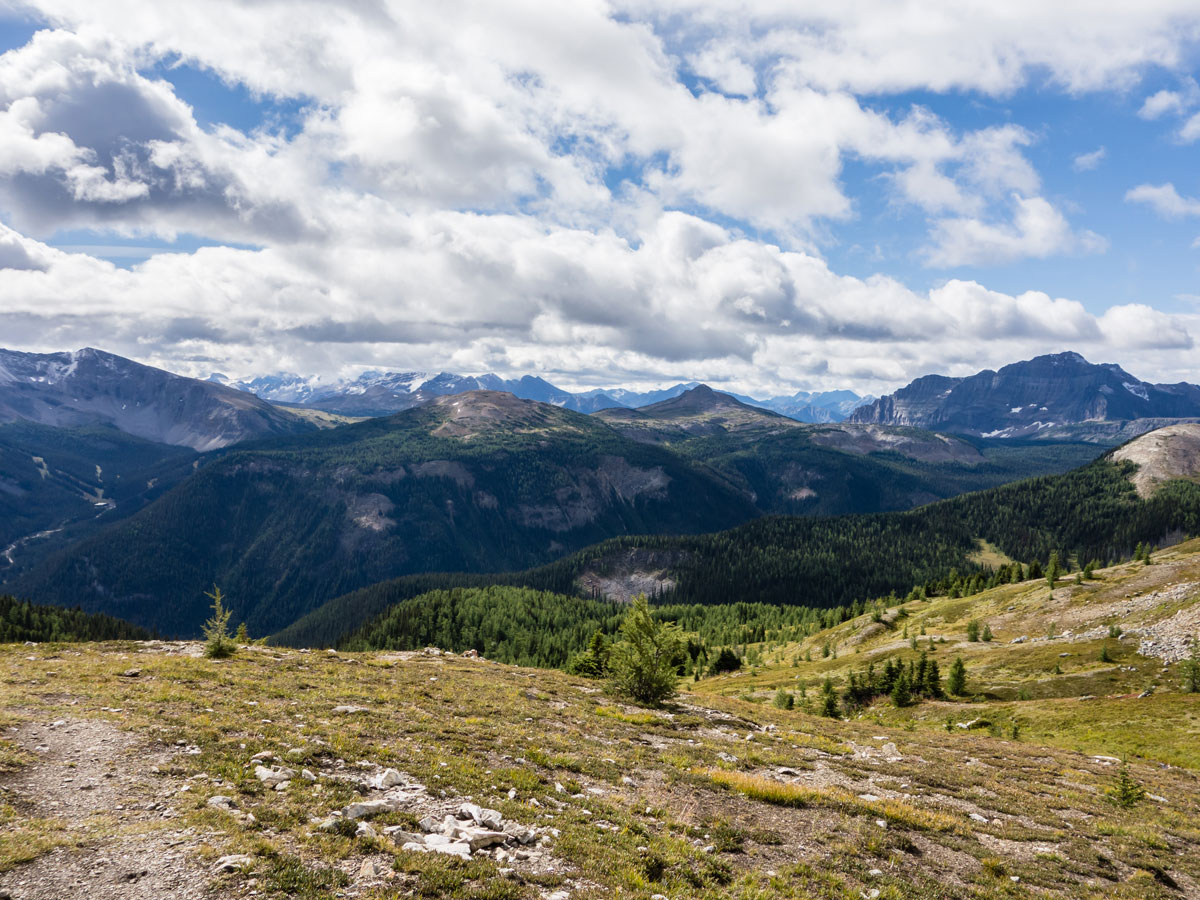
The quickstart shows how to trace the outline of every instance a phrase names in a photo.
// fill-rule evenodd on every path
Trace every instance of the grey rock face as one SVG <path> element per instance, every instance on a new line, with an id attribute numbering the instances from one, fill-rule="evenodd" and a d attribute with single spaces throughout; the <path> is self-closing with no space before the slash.
<path id="1" fill-rule="evenodd" d="M 1144 383 L 1114 364 L 1092 364 L 1078 354 L 1069 352 L 1039 357 L 961 379 L 934 374 L 916 379 L 906 387 L 855 410 L 849 417 L 850 422 L 909 426 L 989 437 L 1027 437 L 1082 423 L 1119 422 L 1146 419 L 1190 418 L 1200 416 L 1200 386 L 1183 383 L 1171 385 Z"/>
<path id="2" fill-rule="evenodd" d="M 247 393 L 210 382 L 184 377 L 91 348 L 73 352 L 37 354 L 0 350 L 0 423 L 24 420 L 46 425 L 63 427 L 109 424 L 129 434 L 159 443 L 190 447 L 199 451 L 213 450 L 248 439 L 316 430 L 314 424 Z"/>

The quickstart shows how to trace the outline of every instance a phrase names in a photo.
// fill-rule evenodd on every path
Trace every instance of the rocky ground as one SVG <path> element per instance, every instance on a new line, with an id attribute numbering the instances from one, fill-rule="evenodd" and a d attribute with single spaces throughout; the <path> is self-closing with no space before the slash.
<path id="1" fill-rule="evenodd" d="M 6 737 L 29 755 L 30 764 L 0 780 L 3 799 L 24 818 L 57 823 L 54 840 L 61 845 L 19 867 L 0 874 L 0 895 L 19 900 L 62 900 L 71 896 L 102 900 L 193 900 L 214 895 L 206 890 L 208 869 L 195 854 L 204 837 L 193 828 L 173 826 L 178 814 L 169 797 L 183 785 L 158 773 L 187 747 L 147 746 L 135 736 L 105 721 L 62 718 L 47 722 L 31 722 L 10 728 Z"/>

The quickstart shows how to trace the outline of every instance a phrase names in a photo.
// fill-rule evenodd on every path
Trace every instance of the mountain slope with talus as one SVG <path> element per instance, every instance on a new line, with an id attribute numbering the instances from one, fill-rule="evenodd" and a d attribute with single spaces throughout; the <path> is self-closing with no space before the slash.
<path id="1" fill-rule="evenodd" d="M 244 392 L 160 370 L 99 350 L 87 348 L 69 353 L 39 354 L 0 350 L 0 423 L 23 421 L 57 427 L 109 425 L 138 438 L 205 452 L 249 439 L 316 430 L 315 425 Z"/>

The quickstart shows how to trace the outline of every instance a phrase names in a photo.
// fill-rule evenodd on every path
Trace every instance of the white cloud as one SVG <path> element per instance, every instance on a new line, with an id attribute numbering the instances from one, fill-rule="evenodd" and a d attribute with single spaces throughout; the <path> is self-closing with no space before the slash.
<path id="1" fill-rule="evenodd" d="M 1178 134 L 1178 138 L 1185 143 L 1191 143 L 1200 138 L 1200 112 L 1191 115 L 1180 128 Z"/>
<path id="2" fill-rule="evenodd" d="M 1089 171 L 1096 169 L 1106 156 L 1106 148 L 1102 146 L 1093 151 L 1075 156 L 1072 163 L 1075 170 L 1080 172 Z"/>
<path id="3" fill-rule="evenodd" d="M 696 74 L 713 82 L 719 90 L 727 94 L 749 96 L 755 94 L 757 87 L 754 68 L 738 57 L 736 47 L 727 42 L 713 41 L 704 47 L 701 51 L 690 56 L 689 63 Z"/>
<path id="4" fill-rule="evenodd" d="M 1155 120 L 1166 114 L 1179 114 L 1185 109 L 1185 102 L 1183 96 L 1178 92 L 1163 89 L 1147 98 L 1140 109 L 1138 115 L 1146 120 Z"/>
<path id="5" fill-rule="evenodd" d="M 282 368 L 330 372 L 345 364 L 537 370 L 564 380 L 727 376 L 749 386 L 768 368 L 785 384 L 819 370 L 827 388 L 847 383 L 875 391 L 924 369 L 1004 362 L 1029 354 L 1050 331 L 1103 350 L 1117 339 L 1077 303 L 1030 293 L 1012 297 L 959 281 L 920 294 L 883 275 L 858 279 L 836 275 L 816 254 L 835 226 L 861 213 L 864 191 L 877 191 L 930 231 L 929 265 L 995 264 L 1103 249 L 1103 239 L 1072 224 L 1050 200 L 1030 156 L 1043 133 L 1000 119 L 963 128 L 923 107 L 891 109 L 885 96 L 911 89 L 1008 95 L 1030 82 L 1076 92 L 1129 87 L 1148 64 L 1175 68 L 1195 42 L 1197 18 L 1186 1 L 1013 3 L 985 8 L 954 3 L 726 2 L 507 3 L 322 0 L 148 4 L 143 0 L 40 0 L 29 5 L 56 27 L 0 59 L 0 210 L 18 232 L 0 235 L 0 328 L 6 342 L 46 348 L 98 342 L 151 361 L 241 372 Z M 203 126 L 153 67 L 179 62 L 259 96 L 302 100 L 295 133 Z M 77 253 L 60 254 L 24 236 L 77 227 L 134 236 L 190 234 L 261 249 L 210 248 L 189 254 L 162 254 L 127 271 Z M 846 176 L 848 162 L 870 171 L 861 181 Z"/>
<path id="6" fill-rule="evenodd" d="M 1108 241 L 1090 231 L 1075 232 L 1060 211 L 1042 197 L 1025 197 L 1013 195 L 1013 221 L 1009 223 L 988 222 L 975 218 L 944 219 L 936 222 L 933 230 L 934 244 L 925 251 L 926 264 L 940 266 L 983 265 L 1001 263 L 1023 258 L 1042 258 L 1061 253 L 1093 253 L 1105 251 Z"/>
<path id="7" fill-rule="evenodd" d="M 289 370 L 335 373 L 350 360 L 359 366 L 536 372 L 565 385 L 724 377 L 734 386 L 765 391 L 811 381 L 812 366 L 824 361 L 819 387 L 848 386 L 879 392 L 926 370 L 1001 364 L 1068 344 L 1091 356 L 1150 345 L 1164 350 L 1152 365 L 1165 371 L 1189 345 L 1196 320 L 1123 307 L 1097 318 L 1077 301 L 1030 292 L 1014 296 L 955 280 L 923 295 L 883 276 L 860 279 L 837 275 L 813 255 L 747 241 L 694 216 L 667 212 L 635 246 L 612 234 L 561 228 L 546 230 L 527 218 L 424 212 L 388 220 L 389 243 L 322 242 L 256 251 L 213 247 L 190 254 L 162 254 L 127 271 L 85 255 L 62 253 L 19 239 L 40 268 L 0 269 L 0 294 L 13 299 L 0 314 L 0 328 L 8 341 L 36 349 L 83 346 L 103 332 L 108 349 L 195 373 Z"/>
<path id="8" fill-rule="evenodd" d="M 1164 218 L 1179 218 L 1200 215 L 1200 200 L 1180 195 L 1173 184 L 1169 182 L 1161 185 L 1142 184 L 1128 191 L 1125 195 L 1126 202 L 1144 203 Z"/>

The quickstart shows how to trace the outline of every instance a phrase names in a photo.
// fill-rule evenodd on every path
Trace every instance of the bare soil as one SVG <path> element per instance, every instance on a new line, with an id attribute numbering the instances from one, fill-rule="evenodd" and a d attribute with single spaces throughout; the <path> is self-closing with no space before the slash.
<path id="1" fill-rule="evenodd" d="M 21 900 L 62 900 L 73 897 L 95 900 L 209 900 L 221 896 L 209 890 L 210 869 L 194 855 L 203 840 L 199 834 L 170 827 L 175 813 L 168 800 L 183 783 L 155 773 L 154 767 L 166 767 L 179 748 L 144 746 L 135 735 L 127 734 L 107 722 L 61 719 L 50 722 L 28 723 L 14 728 L 5 736 L 35 757 L 31 765 L 0 779 L 0 792 L 23 816 L 61 821 L 73 846 L 61 847 L 0 875 L 0 896 Z"/>

